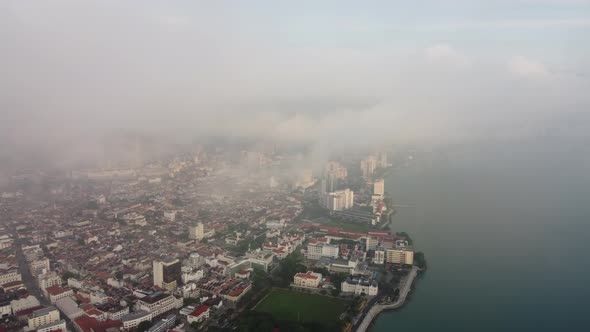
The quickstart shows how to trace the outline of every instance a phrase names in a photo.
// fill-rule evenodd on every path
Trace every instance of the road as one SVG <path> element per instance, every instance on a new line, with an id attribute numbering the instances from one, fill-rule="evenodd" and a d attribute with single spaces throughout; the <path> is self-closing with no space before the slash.
<path id="1" fill-rule="evenodd" d="M 414 266 L 406 278 L 401 281 L 400 285 L 401 285 L 399 298 L 393 303 L 388 305 L 378 304 L 374 305 L 368 312 L 359 326 L 356 331 L 359 332 L 365 332 L 369 327 L 371 323 L 382 311 L 387 310 L 393 309 L 401 307 L 404 303 L 411 289 L 411 286 L 416 276 L 417 276 L 418 268 Z"/>
<path id="2" fill-rule="evenodd" d="M 50 305 L 49 301 L 43 296 L 38 286 L 37 280 L 33 276 L 30 271 L 25 257 L 23 253 L 22 246 L 22 242 L 19 237 L 17 232 L 13 231 L 14 245 L 16 249 L 16 257 L 20 274 L 21 272 L 22 280 L 27 289 L 29 293 L 37 298 L 44 305 Z"/>

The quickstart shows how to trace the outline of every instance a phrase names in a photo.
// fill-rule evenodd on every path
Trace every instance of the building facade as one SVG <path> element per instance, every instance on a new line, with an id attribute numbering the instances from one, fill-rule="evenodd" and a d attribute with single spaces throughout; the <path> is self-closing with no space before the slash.
<path id="1" fill-rule="evenodd" d="M 385 260 L 387 263 L 404 264 L 409 265 L 413 265 L 414 252 L 409 250 L 401 249 L 387 249 L 385 253 Z"/>
<path id="2" fill-rule="evenodd" d="M 307 271 L 306 273 L 299 273 L 295 274 L 293 284 L 297 286 L 317 288 L 322 280 L 322 275 L 319 273 L 315 273 L 311 271 Z"/>
<path id="3" fill-rule="evenodd" d="M 178 259 L 164 259 L 164 260 L 153 261 L 153 281 L 154 285 L 166 290 L 170 291 L 174 291 L 181 282 L 182 281 L 181 264 Z"/>

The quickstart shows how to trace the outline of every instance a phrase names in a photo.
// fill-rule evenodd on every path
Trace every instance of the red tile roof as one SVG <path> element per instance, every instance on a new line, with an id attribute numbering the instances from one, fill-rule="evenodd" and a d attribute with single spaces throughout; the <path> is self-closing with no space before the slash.
<path id="1" fill-rule="evenodd" d="M 198 305 L 200 306 L 196 307 L 190 315 L 196 317 L 198 317 L 209 310 L 209 307 L 205 305 Z"/>
<path id="2" fill-rule="evenodd" d="M 71 290 L 69 287 L 62 287 L 58 285 L 53 285 L 55 286 L 47 287 L 46 289 L 47 293 L 51 295 L 58 295 Z"/>
<path id="3" fill-rule="evenodd" d="M 91 317 L 84 315 L 74 320 L 74 323 L 84 332 L 106 332 L 107 329 L 112 328 L 120 328 L 122 324 L 120 320 L 112 320 L 100 321 L 93 317 Z"/>
<path id="4" fill-rule="evenodd" d="M 316 276 L 312 274 L 313 272 L 311 271 L 309 271 L 305 273 L 298 273 L 297 272 L 296 277 L 307 279 L 311 279 L 313 280 L 318 279 L 318 276 Z"/>

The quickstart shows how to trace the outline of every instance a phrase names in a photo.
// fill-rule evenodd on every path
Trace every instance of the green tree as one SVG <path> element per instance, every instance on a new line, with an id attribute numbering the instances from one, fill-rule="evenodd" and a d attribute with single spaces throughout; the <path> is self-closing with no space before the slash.
<path id="1" fill-rule="evenodd" d="M 414 255 L 414 264 L 418 267 L 422 269 L 426 268 L 426 261 L 425 256 L 423 252 L 415 252 Z"/>
<path id="2" fill-rule="evenodd" d="M 259 269 L 255 269 L 252 273 L 252 284 L 253 290 L 257 292 L 271 285 L 272 281 L 267 273 Z"/>
<path id="3" fill-rule="evenodd" d="M 138 325 L 137 330 L 139 332 L 144 332 L 148 330 L 151 326 L 151 322 L 147 321 L 143 321 Z"/>
<path id="4" fill-rule="evenodd" d="M 295 251 L 286 257 L 280 262 L 279 271 L 279 276 L 281 280 L 281 286 L 285 287 L 289 285 L 294 275 L 299 272 L 303 272 L 307 269 L 302 265 L 303 257 L 299 251 Z"/>

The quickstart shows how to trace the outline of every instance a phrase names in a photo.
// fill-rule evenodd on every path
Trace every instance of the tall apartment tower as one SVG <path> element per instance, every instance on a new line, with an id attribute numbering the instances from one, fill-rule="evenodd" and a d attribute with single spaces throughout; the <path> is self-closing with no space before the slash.
<path id="1" fill-rule="evenodd" d="M 181 264 L 178 259 L 170 258 L 160 260 L 155 260 L 153 263 L 153 280 L 154 286 L 160 287 L 169 291 L 174 291 L 181 282 Z"/>
<path id="2" fill-rule="evenodd" d="M 196 225 L 190 226 L 189 229 L 189 238 L 192 239 L 201 240 L 203 239 L 205 234 L 204 227 L 203 223 L 200 222 Z"/>

